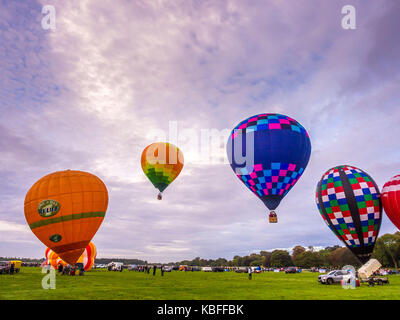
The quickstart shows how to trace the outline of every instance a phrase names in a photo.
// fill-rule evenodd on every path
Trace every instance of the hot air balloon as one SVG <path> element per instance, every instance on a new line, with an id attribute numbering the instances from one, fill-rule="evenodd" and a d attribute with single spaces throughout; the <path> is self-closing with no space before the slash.
<path id="1" fill-rule="evenodd" d="M 50 265 L 57 269 L 59 265 L 60 264 L 61 264 L 66 267 L 67 263 L 60 258 L 56 253 L 49 248 L 46 248 L 45 255 L 46 258 L 45 263 L 46 265 Z"/>
<path id="2" fill-rule="evenodd" d="M 57 172 L 47 175 L 36 182 L 27 193 L 24 206 L 26 220 L 33 233 L 48 247 L 58 254 L 67 264 L 74 265 L 82 254 L 100 226 L 104 218 L 108 204 L 108 194 L 106 186 L 99 178 L 92 174 L 80 171 L 67 170 Z"/>
<path id="3" fill-rule="evenodd" d="M 77 263 L 82 263 L 85 271 L 88 271 L 93 267 L 95 259 L 97 255 L 97 252 L 96 247 L 91 241 L 88 246 L 85 249 L 83 253 L 79 259 L 78 259 Z"/>
<path id="4" fill-rule="evenodd" d="M 157 142 L 146 147 L 143 151 L 141 157 L 141 165 L 144 173 L 154 186 L 159 190 L 158 199 L 162 200 L 162 193 L 176 178 L 182 170 L 184 162 L 183 153 L 177 147 L 172 144 L 163 142 Z"/>
<path id="5" fill-rule="evenodd" d="M 366 173 L 360 169 L 347 165 L 341 165 L 328 170 L 322 177 L 317 186 L 316 195 L 316 202 L 320 213 L 328 226 L 333 232 L 357 257 L 364 264 L 369 260 L 374 248 L 375 242 L 378 236 L 382 218 L 382 209 L 379 189 L 373 179 Z"/>
<path id="6" fill-rule="evenodd" d="M 260 114 L 251 117 L 239 123 L 230 134 L 227 145 L 227 154 L 232 168 L 238 177 L 266 206 L 271 212 L 269 216 L 269 222 L 277 222 L 277 217 L 274 211 L 299 179 L 303 173 L 308 163 L 311 151 L 311 143 L 307 132 L 302 125 L 295 120 L 287 116 L 279 114 Z"/>
<path id="7" fill-rule="evenodd" d="M 85 249 L 83 253 L 79 258 L 76 263 L 82 263 L 85 271 L 88 271 L 92 269 L 97 253 L 94 243 L 90 242 L 88 246 Z M 58 265 L 61 264 L 66 267 L 67 263 L 63 260 L 53 251 L 49 248 L 46 248 L 45 252 L 46 262 L 47 265 L 51 265 L 55 268 L 58 268 Z"/>
<path id="8" fill-rule="evenodd" d="M 387 215 L 393 224 L 400 230 L 400 175 L 395 175 L 397 176 L 392 177 L 389 181 L 384 184 L 382 191 L 382 201 L 383 207 Z"/>

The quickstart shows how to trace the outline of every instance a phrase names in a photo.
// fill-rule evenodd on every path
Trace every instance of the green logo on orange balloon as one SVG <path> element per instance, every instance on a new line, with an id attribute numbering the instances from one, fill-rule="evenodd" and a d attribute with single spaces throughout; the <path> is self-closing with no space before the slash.
<path id="1" fill-rule="evenodd" d="M 53 242 L 59 242 L 62 238 L 62 236 L 58 234 L 53 234 L 53 235 L 49 237 L 49 241 L 50 240 Z"/>
<path id="2" fill-rule="evenodd" d="M 58 213 L 60 209 L 60 205 L 57 201 L 48 199 L 49 200 L 44 200 L 40 202 L 38 206 L 38 210 L 39 214 L 43 217 L 50 217 Z"/>

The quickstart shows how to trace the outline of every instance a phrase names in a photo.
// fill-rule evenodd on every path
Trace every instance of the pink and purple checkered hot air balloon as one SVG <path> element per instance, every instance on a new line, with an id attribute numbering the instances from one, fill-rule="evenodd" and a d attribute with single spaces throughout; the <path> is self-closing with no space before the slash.
<path id="1" fill-rule="evenodd" d="M 274 211 L 299 179 L 303 173 L 308 163 L 311 151 L 311 144 L 309 136 L 304 127 L 295 120 L 287 116 L 279 114 L 258 114 L 239 123 L 230 134 L 227 145 L 227 152 L 231 167 L 237 176 L 267 207 L 271 212 L 268 220 L 273 223 L 277 222 L 277 217 Z"/>
<path id="2" fill-rule="evenodd" d="M 372 178 L 362 170 L 352 166 L 346 165 L 341 165 L 328 170 L 322 177 L 317 186 L 316 195 L 316 203 L 319 211 L 325 222 L 332 231 L 357 257 L 364 265 L 370 258 L 374 248 L 375 242 L 378 236 L 382 218 L 382 209 L 380 193 L 378 187 Z"/>

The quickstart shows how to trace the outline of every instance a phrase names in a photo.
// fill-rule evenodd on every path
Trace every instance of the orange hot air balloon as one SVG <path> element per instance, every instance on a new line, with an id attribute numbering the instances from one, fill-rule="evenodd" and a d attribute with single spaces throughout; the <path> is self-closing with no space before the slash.
<path id="1" fill-rule="evenodd" d="M 162 192 L 167 188 L 169 184 L 173 182 L 180 173 L 184 163 L 183 154 L 181 150 L 172 144 L 163 142 L 157 142 L 146 147 L 143 151 L 141 157 L 141 165 L 145 174 L 152 183 L 160 192 L 157 199 L 162 200 Z"/>
<path id="2" fill-rule="evenodd" d="M 96 246 L 91 241 L 88 246 L 85 249 L 83 253 L 79 258 L 76 263 L 82 263 L 85 271 L 89 271 L 93 267 L 97 253 Z M 49 248 L 46 248 L 45 252 L 46 262 L 47 265 L 51 265 L 55 268 L 58 268 L 58 265 L 61 264 L 66 267 L 67 263 L 58 256 L 58 254 L 53 251 Z"/>
<path id="3" fill-rule="evenodd" d="M 48 247 L 58 254 L 64 261 L 71 265 L 75 264 L 99 228 L 104 218 L 108 204 L 108 194 L 106 186 L 99 178 L 92 174 L 80 171 L 67 170 L 57 172 L 47 175 L 36 182 L 27 193 L 24 206 L 26 220 L 34 234 Z"/>

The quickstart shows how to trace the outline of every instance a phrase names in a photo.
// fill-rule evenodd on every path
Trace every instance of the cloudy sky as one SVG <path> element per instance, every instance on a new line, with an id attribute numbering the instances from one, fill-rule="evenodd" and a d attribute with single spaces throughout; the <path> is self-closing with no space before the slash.
<path id="1" fill-rule="evenodd" d="M 34 182 L 48 173 L 60 170 L 75 169 L 94 173 L 107 184 L 110 201 L 105 220 L 94 238 L 99 257 L 128 257 L 164 262 L 200 257 L 214 258 L 248 254 L 255 251 L 304 245 L 323 246 L 340 244 L 319 215 L 314 200 L 315 184 L 327 169 L 340 164 L 354 165 L 369 173 L 380 187 L 400 170 L 400 18 L 400 2 L 395 0 L 331 1 L 300 0 L 286 1 L 192 0 L 26 1 L 0 0 L 0 256 L 43 257 L 45 247 L 32 233 L 26 223 L 23 210 L 25 194 Z M 224 158 L 227 133 L 240 121 L 252 115 L 265 112 L 285 114 L 298 120 L 309 132 L 312 144 L 311 159 L 305 173 L 278 208 L 279 224 L 269 224 L 266 219 L 267 209 L 236 177 Z M 140 169 L 140 154 L 145 146 L 162 138 L 178 144 L 185 155 L 185 166 L 180 176 L 165 192 L 163 201 L 156 201 L 156 191 Z M 348 3 L 356 7 L 356 30 L 342 29 L 342 7 Z M 56 12 L 56 30 L 42 29 L 43 5 L 54 5 Z M 397 230 L 385 215 L 380 234 Z M 204 136 L 213 131 L 213 143 L 206 145 Z"/>

